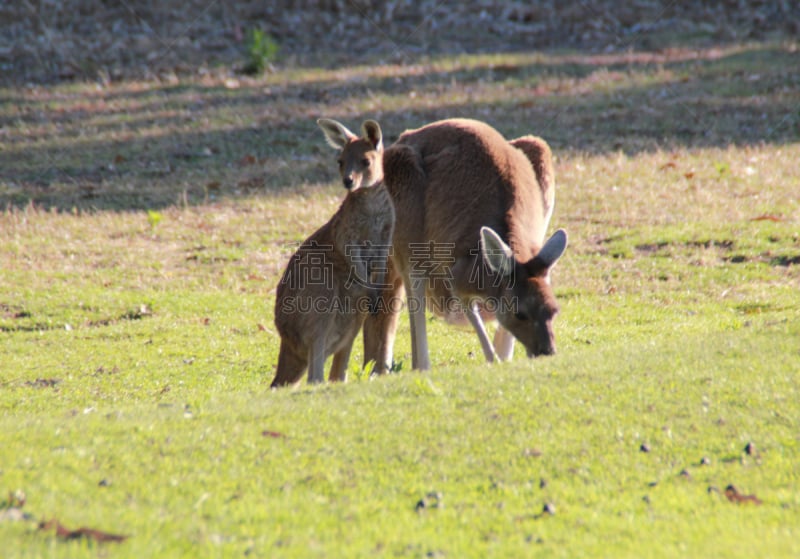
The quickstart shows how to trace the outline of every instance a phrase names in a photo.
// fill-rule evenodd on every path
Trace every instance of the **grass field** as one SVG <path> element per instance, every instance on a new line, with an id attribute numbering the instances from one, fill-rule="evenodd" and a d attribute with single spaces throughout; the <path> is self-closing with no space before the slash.
<path id="1" fill-rule="evenodd" d="M 279 69 L 261 78 L 232 77 L 224 71 L 168 82 L 79 83 L 0 90 L 0 501 L 0 555 L 6 558 L 51 557 L 795 557 L 800 556 L 800 88 L 797 43 L 762 43 L 651 54 L 542 53 L 440 57 L 412 65 Z M 557 208 L 551 225 L 568 229 L 571 244 L 553 275 L 562 311 L 556 322 L 558 356 L 486 366 L 475 335 L 430 319 L 431 372 L 411 372 L 408 324 L 404 317 L 395 350 L 401 372 L 369 381 L 360 370 L 361 348 L 357 341 L 348 384 L 269 391 L 280 342 L 272 324 L 275 285 L 292 249 L 335 211 L 344 193 L 335 183 L 335 160 L 314 122 L 320 116 L 340 119 L 355 128 L 365 118 L 378 118 L 390 142 L 405 129 L 442 117 L 465 116 L 488 121 L 509 137 L 533 132 L 550 140 L 557 157 Z M 70 530 L 83 526 L 130 537 L 121 543 L 61 538 L 37 525 L 53 518 Z"/>

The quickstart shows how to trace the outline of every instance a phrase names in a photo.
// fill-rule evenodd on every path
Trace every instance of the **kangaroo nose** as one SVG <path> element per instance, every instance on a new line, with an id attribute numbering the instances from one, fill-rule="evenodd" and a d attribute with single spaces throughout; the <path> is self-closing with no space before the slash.
<path id="1" fill-rule="evenodd" d="M 343 179 L 343 183 L 345 187 L 345 188 L 349 189 L 353 186 L 353 181 L 352 177 L 344 177 Z"/>

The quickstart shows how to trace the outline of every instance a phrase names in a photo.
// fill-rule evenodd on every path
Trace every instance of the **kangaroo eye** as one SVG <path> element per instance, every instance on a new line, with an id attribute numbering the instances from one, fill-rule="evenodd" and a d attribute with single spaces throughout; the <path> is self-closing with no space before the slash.
<path id="1" fill-rule="evenodd" d="M 370 160 L 365 158 L 365 159 L 362 160 L 362 165 L 365 167 L 369 167 L 370 165 Z"/>
<path id="2" fill-rule="evenodd" d="M 515 318 L 520 321 L 524 321 L 528 320 L 528 315 L 523 312 L 516 312 L 515 314 Z"/>

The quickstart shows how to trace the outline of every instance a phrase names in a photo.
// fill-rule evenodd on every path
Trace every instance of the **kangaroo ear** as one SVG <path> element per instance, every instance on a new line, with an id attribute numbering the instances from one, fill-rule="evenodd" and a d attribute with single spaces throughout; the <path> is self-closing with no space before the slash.
<path id="1" fill-rule="evenodd" d="M 322 130 L 329 145 L 336 149 L 343 149 L 346 144 L 350 141 L 358 137 L 354 134 L 342 124 L 334 120 L 321 118 L 317 120 L 317 123 Z"/>
<path id="2" fill-rule="evenodd" d="M 492 228 L 483 226 L 480 231 L 480 246 L 481 254 L 485 262 L 493 272 L 503 276 L 507 276 L 511 274 L 514 268 L 514 257 L 511 249 Z"/>
<path id="3" fill-rule="evenodd" d="M 371 143 L 376 151 L 383 151 L 382 134 L 381 129 L 377 121 L 371 120 L 366 120 L 362 125 L 362 136 Z"/>
<path id="4" fill-rule="evenodd" d="M 567 232 L 563 229 L 559 229 L 546 241 L 536 258 L 545 264 L 547 268 L 551 268 L 563 254 L 567 246 Z"/>

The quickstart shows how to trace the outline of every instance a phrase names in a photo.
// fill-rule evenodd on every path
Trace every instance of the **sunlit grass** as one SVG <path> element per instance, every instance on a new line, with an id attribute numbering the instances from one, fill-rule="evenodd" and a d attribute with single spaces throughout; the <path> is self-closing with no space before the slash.
<path id="1" fill-rule="evenodd" d="M 2 104 L 0 147 L 0 496 L 21 488 L 33 522 L 0 521 L 2 557 L 223 557 L 242 556 L 555 557 L 798 556 L 798 365 L 800 354 L 800 204 L 797 187 L 796 81 L 771 91 L 791 48 L 750 46 L 643 60 L 631 55 L 522 54 L 451 57 L 408 65 L 280 70 L 257 80 L 209 76 L 176 84 L 122 83 L 103 89 L 89 83 L 7 92 L 22 102 Z M 486 366 L 474 334 L 429 320 L 432 372 L 411 372 L 408 321 L 402 318 L 395 353 L 400 373 L 370 381 L 360 370 L 363 353 L 357 340 L 348 384 L 270 392 L 279 341 L 272 322 L 275 286 L 291 251 L 334 212 L 345 192 L 333 183 L 335 163 L 313 121 L 324 114 L 354 126 L 375 115 L 391 136 L 435 118 L 460 115 L 486 119 L 508 136 L 535 132 L 552 141 L 557 159 L 557 203 L 552 225 L 568 229 L 571 244 L 552 275 L 562 310 L 556 321 L 558 356 Z M 63 542 L 36 530 L 36 521 L 49 518 L 132 536 L 122 545 Z M 742 80 L 717 97 L 707 82 L 757 71 L 766 82 Z M 729 484 L 764 501 L 761 505 L 731 503 L 723 494 Z M 718 114 L 699 114 L 701 107 L 723 107 Z"/>

